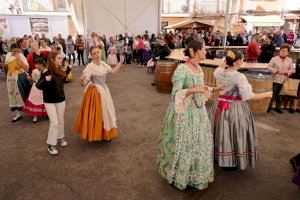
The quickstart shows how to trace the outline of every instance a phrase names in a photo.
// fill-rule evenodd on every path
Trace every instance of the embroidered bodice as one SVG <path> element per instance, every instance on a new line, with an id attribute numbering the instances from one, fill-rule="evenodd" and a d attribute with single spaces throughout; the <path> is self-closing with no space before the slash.
<path id="1" fill-rule="evenodd" d="M 253 97 L 252 87 L 247 80 L 246 76 L 243 74 L 237 71 L 232 71 L 230 72 L 223 68 L 219 67 L 215 70 L 214 75 L 216 78 L 217 85 L 223 84 L 227 85 L 225 89 L 219 92 L 222 95 L 224 95 L 236 98 L 242 98 L 243 100 L 247 100 Z"/>
<path id="2" fill-rule="evenodd" d="M 106 75 L 92 75 L 91 78 L 91 82 L 94 84 L 98 84 L 102 86 L 103 87 L 105 86 L 106 82 Z"/>

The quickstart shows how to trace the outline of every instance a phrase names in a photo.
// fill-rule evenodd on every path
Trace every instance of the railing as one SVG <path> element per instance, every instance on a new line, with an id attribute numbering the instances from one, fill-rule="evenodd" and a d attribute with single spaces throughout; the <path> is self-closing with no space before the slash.
<path id="1" fill-rule="evenodd" d="M 190 10 L 190 0 L 162 0 L 162 13 L 165 14 L 188 14 Z"/>
<path id="2" fill-rule="evenodd" d="M 26 11 L 33 12 L 41 12 L 46 11 L 46 12 L 55 10 L 54 9 L 53 6 L 53 1 L 51 0 L 24 0 L 22 1 L 23 7 L 23 9 L 26 13 Z"/>
<path id="3" fill-rule="evenodd" d="M 208 14 L 221 13 L 225 13 L 226 4 L 226 0 L 162 0 L 162 14 L 186 14 L 193 13 Z"/>
<path id="4" fill-rule="evenodd" d="M 207 14 L 224 13 L 225 13 L 226 5 L 226 1 L 224 0 L 196 0 L 195 5 L 195 11 L 196 13 Z"/>

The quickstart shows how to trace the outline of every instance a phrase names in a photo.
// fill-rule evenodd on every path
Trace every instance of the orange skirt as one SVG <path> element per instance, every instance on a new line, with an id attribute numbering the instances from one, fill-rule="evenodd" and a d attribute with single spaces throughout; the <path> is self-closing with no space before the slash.
<path id="1" fill-rule="evenodd" d="M 118 136 L 118 129 L 114 128 L 108 131 L 104 129 L 103 122 L 102 110 L 101 97 L 96 87 L 91 85 L 86 91 L 83 98 L 77 118 L 75 124 L 75 132 L 79 133 L 82 139 L 88 140 L 89 142 L 96 141 L 103 141 L 101 140 L 109 141 L 113 138 Z"/>

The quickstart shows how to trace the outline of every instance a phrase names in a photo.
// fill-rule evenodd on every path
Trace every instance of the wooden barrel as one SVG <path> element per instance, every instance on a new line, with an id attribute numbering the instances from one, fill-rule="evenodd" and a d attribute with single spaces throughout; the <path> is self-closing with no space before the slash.
<path id="1" fill-rule="evenodd" d="M 159 93 L 171 93 L 173 85 L 172 82 L 172 77 L 177 67 L 177 62 L 173 61 L 164 60 L 162 61 L 158 61 L 156 62 L 155 79 L 156 88 Z"/>
<path id="2" fill-rule="evenodd" d="M 261 93 L 268 92 L 272 91 L 272 78 L 269 72 L 263 71 L 246 71 L 244 73 L 247 78 L 248 82 L 252 85 L 253 93 Z M 271 98 L 264 98 L 266 99 L 254 100 L 248 100 L 248 102 L 251 108 L 252 112 L 258 113 L 261 112 L 266 112 L 268 108 Z"/>
<path id="3" fill-rule="evenodd" d="M 201 67 L 204 74 L 204 81 L 206 85 L 212 87 L 216 87 L 216 80 L 214 76 L 214 72 L 216 68 L 215 66 L 205 65 L 201 64 Z M 217 93 L 216 91 L 209 99 L 210 101 L 214 101 L 219 95 L 218 91 Z"/>

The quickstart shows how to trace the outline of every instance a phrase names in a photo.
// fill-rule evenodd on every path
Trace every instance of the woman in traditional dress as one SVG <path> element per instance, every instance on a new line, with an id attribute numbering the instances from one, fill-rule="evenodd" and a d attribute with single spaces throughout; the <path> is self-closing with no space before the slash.
<path id="1" fill-rule="evenodd" d="M 248 100 L 256 100 L 271 97 L 273 92 L 269 92 L 258 94 L 254 94 L 252 91 L 252 87 L 248 82 L 245 75 L 237 71 L 242 66 L 244 55 L 238 51 L 235 52 L 229 51 L 226 57 L 226 64 L 217 68 L 214 73 L 217 84 L 225 84 L 226 88 L 220 92 L 220 95 L 211 108 L 211 113 L 210 118 L 214 135 L 215 157 L 218 166 L 223 167 L 239 168 L 239 169 L 244 170 L 248 165 L 254 168 L 255 162 L 258 158 L 258 136 L 257 131 L 252 113 L 247 101 Z"/>
<path id="2" fill-rule="evenodd" d="M 108 64 L 101 60 L 101 51 L 97 46 L 91 49 L 92 60 L 86 67 L 83 72 L 82 79 L 82 85 L 86 85 L 85 91 L 81 105 L 75 124 L 75 131 L 80 134 L 81 138 L 90 141 L 103 141 L 101 140 L 109 141 L 118 135 L 116 120 L 115 111 L 112 99 L 108 88 L 106 85 L 106 78 L 107 74 L 114 74 L 118 72 L 122 66 L 124 61 L 124 57 L 122 55 L 120 61 L 113 70 Z"/>
<path id="3" fill-rule="evenodd" d="M 33 84 L 29 94 L 28 98 L 25 103 L 25 107 L 24 112 L 32 116 L 33 116 L 33 123 L 37 122 L 39 116 L 40 117 L 47 116 L 47 111 L 46 111 L 43 99 L 43 92 L 36 87 L 36 84 L 40 78 L 42 73 L 46 66 L 45 62 L 42 58 L 38 58 L 34 60 L 34 64 L 36 68 L 32 71 L 32 75 L 31 75 L 33 82 Z"/>
<path id="4" fill-rule="evenodd" d="M 9 52 L 6 56 L 5 62 L 8 68 L 7 77 L 7 85 L 9 101 L 9 105 L 11 109 L 11 111 L 16 112 L 16 116 L 13 118 L 12 122 L 16 122 L 22 119 L 22 116 L 21 111 L 23 110 L 24 106 L 24 102 L 27 97 L 29 93 L 31 88 L 31 84 L 28 79 L 29 74 L 28 76 L 27 72 L 29 69 L 29 65 L 26 59 L 23 54 L 20 53 L 20 46 L 16 43 L 11 45 L 11 52 Z"/>
<path id="5" fill-rule="evenodd" d="M 167 180 L 169 184 L 173 184 L 178 188 L 182 190 L 189 186 L 201 190 L 208 187 L 208 183 L 213 181 L 214 177 L 213 162 L 213 137 L 211 132 L 211 128 L 205 104 L 210 95 L 215 91 L 221 90 L 224 86 L 220 86 L 215 88 L 208 88 L 204 83 L 204 74 L 198 63 L 205 58 L 206 53 L 203 42 L 199 40 L 194 40 L 189 42 L 185 51 L 185 55 L 189 57 L 187 62 L 178 66 L 172 78 L 173 85 L 172 94 L 172 99 L 167 111 L 158 141 L 158 155 L 157 162 L 161 176 Z"/>

